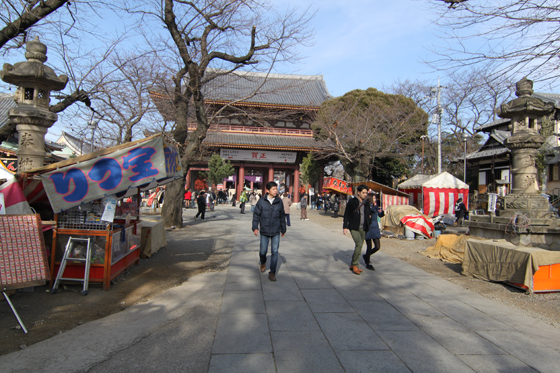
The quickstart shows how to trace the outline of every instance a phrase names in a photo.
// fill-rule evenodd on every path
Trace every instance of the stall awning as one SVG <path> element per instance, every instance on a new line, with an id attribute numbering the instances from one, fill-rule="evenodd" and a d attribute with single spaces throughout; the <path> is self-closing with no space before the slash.
<path id="1" fill-rule="evenodd" d="M 392 188 L 382 184 L 372 181 L 368 181 L 366 182 L 354 183 L 350 184 L 354 186 L 362 185 L 366 185 L 368 189 L 370 189 L 378 193 L 381 192 L 384 194 L 386 194 L 405 197 L 410 197 L 410 195 L 401 191 Z"/>
<path id="2" fill-rule="evenodd" d="M 110 195 L 124 196 L 132 189 L 140 188 L 144 189 L 167 183 L 183 176 L 177 146 L 167 141 L 161 134 L 106 149 L 39 168 L 31 170 L 27 174 L 39 175 L 52 207 L 55 213 Z"/>

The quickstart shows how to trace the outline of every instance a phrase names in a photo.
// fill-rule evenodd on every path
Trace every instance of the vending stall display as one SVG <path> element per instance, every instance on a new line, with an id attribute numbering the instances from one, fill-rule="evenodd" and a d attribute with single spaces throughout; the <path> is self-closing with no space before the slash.
<path id="1" fill-rule="evenodd" d="M 90 252 L 89 282 L 101 282 L 106 290 L 110 287 L 111 280 L 134 264 L 139 263 L 142 225 L 140 217 L 141 191 L 146 191 L 180 178 L 182 175 L 177 147 L 159 134 L 148 138 L 106 149 L 32 170 L 27 174 L 24 189 L 30 191 L 26 198 L 39 195 L 42 188 L 55 215 L 54 222 L 50 268 L 52 277 L 51 286 L 58 273 L 68 241 L 72 238 L 89 238 Z M 67 257 L 64 273 L 58 277 L 71 278 L 85 278 L 85 261 L 72 261 L 72 258 L 81 259 L 86 258 L 86 240 L 81 243 L 73 244 Z M 39 177 L 42 185 L 35 183 Z"/>

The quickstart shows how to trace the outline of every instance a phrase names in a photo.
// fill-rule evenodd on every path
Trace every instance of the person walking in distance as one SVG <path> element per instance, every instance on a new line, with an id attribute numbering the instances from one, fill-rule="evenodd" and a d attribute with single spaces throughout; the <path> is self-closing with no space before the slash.
<path id="1" fill-rule="evenodd" d="M 371 224 L 371 210 L 370 205 L 367 200 L 367 187 L 364 185 L 358 185 L 356 195 L 348 203 L 344 215 L 343 228 L 343 232 L 345 235 L 350 232 L 355 244 L 354 252 L 352 258 L 350 269 L 354 274 L 358 275 L 364 271 L 359 269 L 359 261 L 366 233 L 368 231 Z"/>
<path id="2" fill-rule="evenodd" d="M 241 194 L 240 201 L 240 214 L 245 214 L 245 205 L 248 200 L 246 191 L 244 189 Z"/>
<path id="3" fill-rule="evenodd" d="M 255 192 L 251 192 L 249 197 L 249 201 L 251 208 L 251 212 L 254 212 L 254 208 L 255 208 L 257 201 L 257 197 Z"/>
<path id="4" fill-rule="evenodd" d="M 384 217 L 384 212 L 377 203 L 376 196 L 372 193 L 368 193 L 367 198 L 368 202 L 371 207 L 371 223 L 368 231 L 365 237 L 366 247 L 366 252 L 363 256 L 364 261 L 366 265 L 366 269 L 374 270 L 376 269 L 372 266 L 370 258 L 375 253 L 380 250 L 380 241 L 381 235 L 378 221 L 378 217 Z"/>
<path id="5" fill-rule="evenodd" d="M 201 220 L 205 220 L 206 200 L 206 195 L 205 191 L 200 191 L 196 201 L 197 201 L 198 208 L 198 212 L 194 218 L 195 222 L 199 216 L 201 216 Z"/>
<path id="6" fill-rule="evenodd" d="M 307 194 L 304 193 L 302 196 L 300 203 L 301 211 L 301 220 L 309 220 L 307 217 L 307 211 L 308 199 Z"/>
<path id="7" fill-rule="evenodd" d="M 338 218 L 338 215 L 340 207 L 340 196 L 336 193 L 331 197 L 332 203 L 332 208 L 334 212 L 334 218 Z"/>
<path id="8" fill-rule="evenodd" d="M 260 271 L 265 273 L 269 241 L 271 244 L 271 259 L 269 277 L 270 281 L 276 281 L 276 276 L 280 238 L 284 236 L 286 232 L 286 227 L 284 207 L 281 199 L 277 196 L 278 192 L 278 185 L 274 182 L 268 182 L 266 185 L 266 195 L 258 201 L 253 214 L 252 229 L 255 236 L 258 236 L 260 226 Z"/>
<path id="9" fill-rule="evenodd" d="M 462 198 L 459 198 L 456 203 L 455 208 L 455 215 L 457 219 L 457 223 L 459 226 L 463 226 L 465 217 L 468 213 L 468 211 L 464 203 Z"/>
<path id="10" fill-rule="evenodd" d="M 292 205 L 292 201 L 291 200 L 288 196 L 288 193 L 285 192 L 283 195 L 282 200 L 284 208 L 285 213 L 286 223 L 287 226 L 291 226 L 290 219 L 290 206 Z"/>

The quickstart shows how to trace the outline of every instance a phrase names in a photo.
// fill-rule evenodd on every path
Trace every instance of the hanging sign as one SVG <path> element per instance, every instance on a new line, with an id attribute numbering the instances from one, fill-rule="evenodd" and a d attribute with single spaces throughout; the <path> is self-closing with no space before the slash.
<path id="1" fill-rule="evenodd" d="M 107 196 L 126 192 L 130 188 L 139 187 L 147 185 L 153 181 L 160 181 L 182 177 L 178 148 L 166 141 L 159 135 L 147 141 L 134 143 L 128 147 L 115 149 L 115 151 L 83 162 L 75 163 L 41 175 L 41 179 L 54 212 L 57 213 L 63 210 Z"/>
<path id="2" fill-rule="evenodd" d="M 4 159 L 0 161 L 0 166 L 7 171 L 13 174 L 15 174 L 17 170 L 17 166 L 18 162 L 17 159 Z"/>
<path id="3" fill-rule="evenodd" d="M 494 193 L 488 193 L 488 212 L 495 212 L 497 202 L 498 194 Z"/>
<path id="4" fill-rule="evenodd" d="M 324 178 L 323 185 L 323 189 L 328 189 L 349 195 L 353 194 L 351 185 L 348 183 L 346 181 L 331 177 L 327 178 Z"/>
<path id="5" fill-rule="evenodd" d="M 226 149 L 222 148 L 220 151 L 220 156 L 224 159 L 228 160 L 243 161 L 269 162 L 282 163 L 295 163 L 297 154 L 297 152 L 286 152 L 263 150 L 239 149 Z"/>

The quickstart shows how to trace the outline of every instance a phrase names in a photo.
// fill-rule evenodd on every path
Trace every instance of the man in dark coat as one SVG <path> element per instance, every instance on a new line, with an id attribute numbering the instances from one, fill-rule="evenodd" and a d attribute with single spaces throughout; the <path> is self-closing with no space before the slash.
<path id="1" fill-rule="evenodd" d="M 359 269 L 359 261 L 366 233 L 368 231 L 371 224 L 371 210 L 370 205 L 367 200 L 367 187 L 363 185 L 358 186 L 356 196 L 349 201 L 346 207 L 343 225 L 343 233 L 347 234 L 349 230 L 355 243 L 355 247 L 350 268 L 352 272 L 358 275 L 364 271 Z"/>
<path id="2" fill-rule="evenodd" d="M 198 213 L 194 218 L 195 222 L 200 215 L 201 215 L 201 220 L 205 220 L 206 200 L 206 195 L 205 191 L 200 191 L 198 198 L 197 196 Z"/>
<path id="3" fill-rule="evenodd" d="M 260 268 L 261 272 L 265 272 L 266 268 L 266 264 L 269 241 L 271 242 L 271 260 L 269 278 L 272 281 L 276 281 L 275 275 L 277 268 L 279 241 L 280 243 L 280 236 L 284 236 L 286 232 L 285 212 L 282 200 L 277 196 L 278 192 L 278 185 L 274 182 L 270 182 L 266 184 L 266 195 L 258 201 L 255 207 L 253 215 L 252 229 L 255 235 L 258 236 L 260 224 L 260 232 L 261 236 L 260 243 Z"/>

